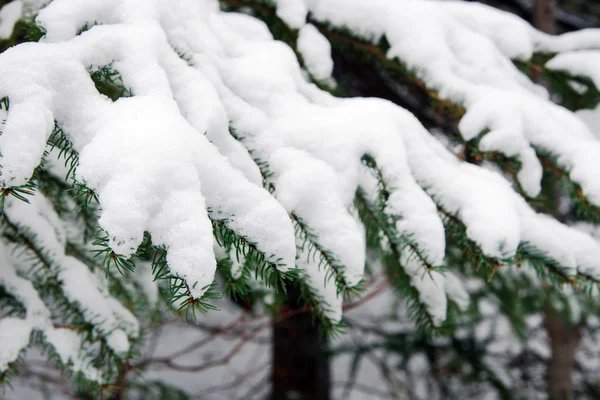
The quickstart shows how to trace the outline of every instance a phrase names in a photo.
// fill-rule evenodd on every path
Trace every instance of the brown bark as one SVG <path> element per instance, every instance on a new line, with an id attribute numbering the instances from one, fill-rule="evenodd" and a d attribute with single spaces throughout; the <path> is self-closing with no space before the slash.
<path id="1" fill-rule="evenodd" d="M 542 31 L 546 33 L 553 34 L 555 31 L 555 20 L 556 0 L 536 0 L 533 13 L 533 24 L 537 29 Z"/>
<path id="2" fill-rule="evenodd" d="M 548 364 L 547 375 L 547 390 L 548 398 L 554 400 L 564 400 L 573 398 L 573 390 L 572 373 L 574 365 L 575 354 L 579 344 L 581 337 L 580 327 L 572 325 L 555 315 L 555 312 L 552 310 L 545 313 L 544 323 L 548 334 L 551 350 L 551 357 Z"/>

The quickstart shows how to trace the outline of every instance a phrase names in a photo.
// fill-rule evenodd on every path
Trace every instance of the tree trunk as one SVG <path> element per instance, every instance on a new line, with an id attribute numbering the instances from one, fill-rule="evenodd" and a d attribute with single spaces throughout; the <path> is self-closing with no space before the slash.
<path id="1" fill-rule="evenodd" d="M 553 34 L 555 31 L 555 20 L 556 0 L 536 0 L 533 13 L 533 24 L 537 29 L 546 33 Z"/>
<path id="2" fill-rule="evenodd" d="M 272 380 L 272 389 L 271 400 L 299 399 L 306 400 L 328 400 L 330 396 L 330 380 L 329 361 L 327 353 L 327 344 L 318 331 L 318 326 L 314 322 L 309 312 L 301 312 L 275 324 L 273 329 Z M 286 300 L 289 312 L 303 307 L 299 299 L 299 290 L 292 284 L 287 284 L 288 295 Z"/>
<path id="3" fill-rule="evenodd" d="M 548 398 L 554 400 L 573 399 L 573 390 L 572 373 L 574 365 L 575 354 L 579 344 L 581 337 L 580 327 L 574 326 L 555 315 L 554 311 L 550 311 L 545 313 L 544 323 L 548 334 L 551 348 L 551 357 L 548 365 L 547 374 L 547 390 Z"/>

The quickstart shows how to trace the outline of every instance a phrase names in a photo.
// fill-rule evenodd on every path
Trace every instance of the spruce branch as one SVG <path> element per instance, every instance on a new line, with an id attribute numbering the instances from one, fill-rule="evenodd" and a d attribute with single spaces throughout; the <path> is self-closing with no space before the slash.
<path id="1" fill-rule="evenodd" d="M 344 266 L 339 263 L 334 254 L 320 244 L 318 236 L 302 218 L 292 211 L 289 215 L 292 221 L 297 239 L 301 243 L 297 250 L 298 254 L 316 263 L 319 268 L 324 268 L 326 272 L 324 285 L 332 280 L 336 287 L 336 295 L 342 295 L 343 300 L 347 300 L 354 296 L 360 295 L 364 290 L 362 281 L 351 287 L 344 276 Z M 295 281 L 299 286 L 301 298 L 304 302 L 304 307 L 311 311 L 313 322 L 317 324 L 321 333 L 328 338 L 334 337 L 343 331 L 343 323 L 334 323 L 327 317 L 327 313 L 332 311 L 325 300 L 303 280 L 298 270 L 291 270 L 291 275 L 283 278 Z M 273 173 L 270 169 L 268 163 L 259 157 L 254 149 L 248 149 L 249 153 L 258 167 L 263 179 L 263 186 L 273 195 L 276 191 L 276 187 L 272 181 Z M 230 128 L 231 135 L 237 140 L 243 144 L 245 138 L 234 129 Z M 282 278 L 279 283 L 285 294 L 285 282 Z M 218 243 L 225 248 L 229 248 L 228 244 L 217 239 Z"/>
<path id="2" fill-rule="evenodd" d="M 121 362 L 122 357 L 108 347 L 105 336 L 109 332 L 104 332 L 96 325 L 92 325 L 86 318 L 81 305 L 77 303 L 73 303 L 67 299 L 62 290 L 62 283 L 57 274 L 57 270 L 60 268 L 46 251 L 36 245 L 36 239 L 34 234 L 11 221 L 5 213 L 2 217 L 2 225 L 8 229 L 8 237 L 14 242 L 17 247 L 23 247 L 31 254 L 34 261 L 44 269 L 43 274 L 38 273 L 33 275 L 38 279 L 34 279 L 32 283 L 39 293 L 47 293 L 51 295 L 55 303 L 54 305 L 66 322 L 65 325 L 71 326 L 75 329 L 81 329 L 86 332 L 95 332 L 98 336 L 96 339 L 95 335 L 88 335 L 86 340 L 93 341 L 98 340 L 101 345 L 101 351 L 105 351 L 108 356 L 115 363 Z"/>
<path id="3" fill-rule="evenodd" d="M 256 289 L 253 289 L 249 282 L 252 278 L 252 271 L 254 268 L 251 261 L 246 259 L 242 260 L 241 271 L 239 271 L 234 275 L 232 271 L 232 260 L 227 258 L 217 261 L 217 270 L 223 278 L 225 282 L 224 290 L 227 296 L 233 301 L 237 303 L 242 302 L 245 304 L 253 304 L 256 293 Z"/>
<path id="4" fill-rule="evenodd" d="M 75 175 L 75 170 L 79 164 L 79 155 L 74 149 L 71 141 L 56 121 L 55 122 L 54 128 L 48 140 L 47 144 L 49 148 L 46 152 L 46 156 L 47 154 L 57 148 L 59 152 L 57 156 L 58 159 L 64 159 L 64 163 L 65 167 L 68 167 L 68 171 L 65 177 L 65 181 L 69 181 L 69 178 L 74 179 Z"/>
<path id="5" fill-rule="evenodd" d="M 418 260 L 428 273 L 441 267 L 435 266 L 428 262 L 425 255 L 418 245 L 410 236 L 406 235 L 399 236 L 396 230 L 396 224 L 402 218 L 395 215 L 389 215 L 386 210 L 388 201 L 391 193 L 383 172 L 378 166 L 374 157 L 366 153 L 362 158 L 363 164 L 372 172 L 378 183 L 378 195 L 376 207 L 380 215 L 379 221 L 390 242 L 402 248 L 407 248 Z"/>
<path id="6" fill-rule="evenodd" d="M 433 332 L 435 328 L 434 322 L 425 305 L 422 301 L 418 290 L 411 285 L 410 278 L 400 263 L 401 255 L 400 249 L 394 244 L 398 235 L 394 232 L 394 228 L 389 226 L 388 217 L 379 209 L 371 204 L 363 190 L 359 188 L 355 197 L 355 206 L 364 225 L 367 230 L 367 237 L 376 238 L 385 237 L 386 243 L 379 242 L 377 249 L 378 253 L 382 254 L 382 260 L 386 274 L 392 287 L 402 298 L 406 299 L 409 315 L 421 332 Z"/>
<path id="7" fill-rule="evenodd" d="M 285 293 L 285 281 L 297 278 L 297 270 L 280 271 L 278 268 L 282 260 L 272 255 L 267 254 L 258 249 L 257 245 L 244 236 L 240 236 L 227 226 L 227 219 L 221 219 L 219 220 L 210 218 L 213 226 L 213 233 L 216 241 L 222 248 L 234 250 L 239 263 L 241 255 L 247 260 L 252 260 L 253 271 L 256 279 L 260 278 L 267 286 L 272 287 L 276 290 L 283 290 Z"/>
<path id="8" fill-rule="evenodd" d="M 143 242 L 137 250 L 136 256 L 143 259 L 150 255 L 151 259 L 152 271 L 154 277 L 154 281 L 163 281 L 167 283 L 167 287 L 166 292 L 167 302 L 179 315 L 183 315 L 187 319 L 191 317 L 197 322 L 197 312 L 202 314 L 217 309 L 211 302 L 222 297 L 216 289 L 218 284 L 215 280 L 210 284 L 202 288 L 204 292 L 202 296 L 198 298 L 194 298 L 191 294 L 190 286 L 186 280 L 171 274 L 168 267 L 167 256 L 168 249 L 163 246 L 153 245 L 150 233 L 145 233 Z"/>
<path id="9" fill-rule="evenodd" d="M 419 78 L 417 72 L 410 69 L 398 58 L 390 59 L 386 56 L 390 46 L 384 37 L 378 44 L 359 37 L 353 32 L 343 27 L 334 26 L 328 22 L 315 20 L 309 16 L 309 22 L 317 27 L 322 34 L 329 39 L 330 43 L 345 54 L 356 54 L 370 63 L 374 63 L 382 67 L 397 83 L 406 84 L 417 89 L 429 100 L 430 106 L 438 114 L 438 119 L 445 118 L 456 123 L 467 113 L 464 106 L 444 98 L 435 90 L 429 87 L 426 82 Z M 514 64 L 527 75 L 540 74 L 551 82 L 563 85 L 555 89 L 560 90 L 569 80 L 577 82 L 587 88 L 583 96 L 578 94 L 569 85 L 571 96 L 562 102 L 565 107 L 575 109 L 574 102 L 584 102 L 581 107 L 592 108 L 600 101 L 600 92 L 587 77 L 572 77 L 563 71 L 556 71 L 545 68 L 544 64 L 551 58 L 552 54 L 535 53 L 529 61 L 515 60 Z M 535 149 L 545 170 L 555 173 L 557 177 L 568 179 L 563 188 L 574 203 L 576 218 L 600 224 L 600 205 L 594 205 L 585 195 L 578 184 L 569 179 L 568 171 L 557 163 L 554 156 L 550 161 L 541 149 Z M 219 0 L 226 10 L 250 10 L 254 16 L 266 22 L 277 40 L 282 40 L 295 49 L 295 41 L 286 40 L 289 35 L 282 34 L 281 21 L 276 15 L 274 2 L 258 0 Z M 453 135 L 452 139 L 462 142 L 476 157 L 476 162 L 485 158 L 495 163 L 512 177 L 518 191 L 533 205 L 541 205 L 541 200 L 528 198 L 516 178 L 521 165 L 517 160 L 511 159 L 496 152 L 482 152 L 472 143 L 467 143 L 459 136 Z M 287 28 L 293 34 L 294 30 Z"/>
<path id="10" fill-rule="evenodd" d="M 108 278 L 111 267 L 114 266 L 122 275 L 126 275 L 126 271 L 135 272 L 135 265 L 131 258 L 120 255 L 115 253 L 110 246 L 110 237 L 104 230 L 99 229 L 95 239 L 92 243 L 96 248 L 90 251 L 94 254 L 94 258 L 100 260 L 100 266 L 106 270 L 106 275 Z"/>
<path id="11" fill-rule="evenodd" d="M 318 236 L 300 216 L 292 211 L 289 215 L 294 225 L 296 235 L 302 244 L 300 250 L 318 264 L 319 268 L 325 268 L 327 272 L 326 277 L 327 280 L 333 279 L 336 285 L 338 296 L 341 292 L 345 299 L 362 292 L 362 285 L 360 282 L 354 286 L 350 286 L 347 282 L 344 276 L 344 269 L 346 268 L 337 261 L 335 255 L 329 250 L 323 247 L 319 242 Z M 276 192 L 276 187 L 272 181 L 273 173 L 269 168 L 268 163 L 257 156 L 253 149 L 249 149 L 249 153 L 252 157 L 255 163 L 259 168 L 263 181 L 263 186 L 272 194 Z M 232 136 L 237 140 L 244 144 L 244 137 L 240 135 L 234 129 L 230 129 Z"/>
<path id="12" fill-rule="evenodd" d="M 339 337 L 345 331 L 345 322 L 342 320 L 338 322 L 333 322 L 327 315 L 328 312 L 332 311 L 330 305 L 315 291 L 305 282 L 300 279 L 296 281 L 300 289 L 300 300 L 304 303 L 303 308 L 310 311 L 313 325 L 317 326 L 320 335 L 328 341 Z"/>
<path id="13" fill-rule="evenodd" d="M 104 95 L 113 101 L 113 102 L 121 98 L 134 96 L 132 89 L 125 86 L 121 73 L 114 69 L 113 65 L 110 64 L 91 69 L 92 67 L 88 68 L 91 78 L 95 85 L 98 92 Z"/>
<path id="14" fill-rule="evenodd" d="M 351 298 L 349 297 L 360 295 L 364 290 L 363 286 L 361 282 L 354 286 L 349 286 L 344 276 L 344 271 L 345 267 L 339 263 L 331 252 L 323 248 L 318 242 L 318 235 L 312 231 L 308 225 L 299 217 L 294 213 L 290 213 L 290 217 L 294 223 L 296 235 L 302 243 L 299 250 L 310 259 L 317 263 L 319 268 L 325 268 L 327 272 L 326 277 L 326 281 L 334 280 L 338 296 L 342 294 L 344 300 Z"/>
<path id="15" fill-rule="evenodd" d="M 513 60 L 513 62 L 522 73 L 527 76 L 533 81 L 543 81 L 547 83 L 552 91 L 557 95 L 559 104 L 572 111 L 583 109 L 594 109 L 600 102 L 600 91 L 589 77 L 573 75 L 565 71 L 549 69 L 544 65 L 556 55 L 556 53 L 535 53 L 530 60 Z"/>

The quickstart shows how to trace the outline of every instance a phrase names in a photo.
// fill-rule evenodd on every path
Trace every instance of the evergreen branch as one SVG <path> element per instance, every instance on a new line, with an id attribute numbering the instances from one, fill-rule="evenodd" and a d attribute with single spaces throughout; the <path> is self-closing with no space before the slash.
<path id="1" fill-rule="evenodd" d="M 0 39 L 0 54 L 10 47 L 21 43 L 30 42 L 37 42 L 46 34 L 44 28 L 35 23 L 34 17 L 27 17 L 25 18 L 21 18 L 15 25 L 10 37 L 5 39 Z"/>
<path id="2" fill-rule="evenodd" d="M 234 249 L 238 263 L 241 255 L 247 260 L 252 260 L 252 264 L 254 268 L 255 278 L 263 280 L 269 287 L 273 287 L 276 290 L 282 289 L 285 293 L 285 280 L 292 280 L 297 277 L 297 271 L 293 270 L 289 270 L 284 272 L 277 269 L 282 259 L 276 259 L 273 255 L 269 255 L 259 250 L 256 243 L 251 242 L 248 238 L 239 235 L 227 226 L 227 220 L 219 220 L 211 218 L 213 229 L 213 234 L 217 243 L 222 247 L 226 249 Z"/>
<path id="3" fill-rule="evenodd" d="M 70 166 L 66 178 L 71 179 L 73 183 L 70 188 L 65 184 L 59 184 L 59 189 L 69 191 L 72 198 L 78 206 L 78 211 L 88 223 L 90 229 L 92 223 L 96 231 L 91 236 L 95 238 L 92 243 L 97 248 L 92 251 L 95 259 L 100 259 L 100 266 L 105 269 L 107 277 L 113 276 L 111 272 L 113 267 L 123 276 L 135 270 L 135 263 L 133 259 L 117 254 L 111 248 L 109 234 L 96 226 L 97 221 L 94 206 L 100 203 L 97 193 L 88 187 L 84 182 L 80 182 L 75 179 L 75 171 L 79 163 L 79 155 L 74 149 L 70 140 L 59 126 L 55 124 L 55 128 L 48 142 L 50 149 L 59 148 L 58 158 L 65 158 L 65 166 Z M 138 255 L 153 253 L 152 263 L 155 279 L 163 279 L 169 282 L 169 303 L 176 308 L 177 313 L 185 313 L 186 319 L 191 314 L 196 321 L 196 311 L 204 313 L 217 308 L 209 302 L 221 296 L 216 290 L 216 281 L 204 288 L 205 292 L 201 298 L 192 298 L 190 289 L 184 280 L 169 273 L 166 258 L 166 248 L 151 245 L 150 235 L 145 235 L 145 241 L 137 251 Z M 109 65 L 100 68 L 90 74 L 100 92 L 108 96 L 115 95 L 113 99 L 132 95 L 131 91 L 124 88 L 120 74 Z M 132 300 L 128 298 L 128 303 L 133 307 Z M 112 282 L 120 282 L 115 276 Z M 102 92 L 109 89 L 113 92 Z M 125 293 L 124 289 L 118 292 Z"/>
<path id="4" fill-rule="evenodd" d="M 341 292 L 345 300 L 354 295 L 359 295 L 364 289 L 360 283 L 353 287 L 349 286 L 343 274 L 345 267 L 337 262 L 334 255 L 329 251 L 323 248 L 318 242 L 318 237 L 302 219 L 292 212 L 290 217 L 294 223 L 297 237 L 302 241 L 301 252 L 307 252 L 307 256 L 310 260 L 312 254 L 313 262 L 318 256 L 318 264 L 319 268 L 326 268 L 328 272 L 326 276 L 326 280 L 334 279 L 338 296 Z"/>
<path id="5" fill-rule="evenodd" d="M 95 21 L 91 22 L 85 22 L 84 25 L 79 28 L 76 35 L 78 36 L 94 27 L 95 26 L 99 25 L 98 21 Z"/>
<path id="6" fill-rule="evenodd" d="M 34 194 L 36 187 L 34 180 L 30 179 L 27 184 L 18 186 L 0 188 L 0 214 L 4 214 L 4 205 L 7 197 L 10 196 L 14 197 L 19 200 L 24 202 L 29 203 L 27 196 L 31 196 Z"/>
<path id="7" fill-rule="evenodd" d="M 489 283 L 499 268 L 504 265 L 510 265 L 514 262 L 510 258 L 498 259 L 487 256 L 479 246 L 473 240 L 468 237 L 466 227 L 462 221 L 456 216 L 444 210 L 441 206 L 437 205 L 438 212 L 442 217 L 444 224 L 446 235 L 446 242 L 461 250 L 462 254 L 462 259 L 471 261 L 474 271 L 483 279 Z"/>
<path id="8" fill-rule="evenodd" d="M 303 309 L 310 311 L 313 325 L 318 326 L 319 334 L 327 340 L 330 340 L 339 337 L 344 331 L 345 327 L 345 323 L 341 321 L 333 323 L 326 313 L 332 311 L 329 304 L 305 282 L 300 279 L 295 281 L 299 285 L 300 293 L 300 299 L 304 304 Z M 290 316 L 284 314 L 285 318 Z"/>
<path id="9" fill-rule="evenodd" d="M 126 87 L 120 73 L 110 64 L 108 65 L 101 66 L 95 69 L 89 68 L 90 76 L 95 85 L 98 92 L 106 96 L 114 102 L 120 98 L 129 97 L 133 97 L 134 94 L 131 88 Z"/>
<path id="10" fill-rule="evenodd" d="M 342 294 L 345 300 L 354 295 L 360 295 L 364 290 L 360 282 L 355 286 L 349 286 L 343 274 L 344 266 L 338 263 L 333 253 L 326 249 L 318 243 L 318 237 L 300 217 L 293 212 L 288 214 L 294 225 L 296 237 L 303 243 L 298 252 L 307 252 L 307 258 L 318 258 L 318 268 L 326 268 L 326 281 L 333 279 L 335 283 L 337 295 Z M 311 310 L 313 319 L 317 319 L 319 328 L 328 338 L 342 331 L 342 325 L 332 323 L 326 315 L 329 305 L 301 279 L 299 279 L 301 298 L 306 302 L 305 306 Z M 263 186 L 273 194 L 276 189 L 271 180 L 273 174 L 270 170 L 268 163 L 257 157 L 254 150 L 250 149 L 249 153 L 258 167 L 263 179 Z M 231 135 L 243 144 L 244 139 L 234 129 L 230 128 Z M 298 277 L 298 272 L 294 271 L 288 279 Z M 281 279 L 279 283 L 285 293 L 285 282 Z M 218 243 L 224 248 L 228 248 L 227 243 L 222 243 L 217 239 Z"/>
<path id="11" fill-rule="evenodd" d="M 0 285 L 0 310 L 2 310 L 2 315 L 7 317 L 11 316 L 18 317 L 22 318 L 26 316 L 26 310 L 24 306 L 16 299 L 12 293 L 8 292 L 4 286 Z"/>
<path id="12" fill-rule="evenodd" d="M 555 260 L 543 252 L 529 244 L 524 242 L 520 243 L 517 249 L 515 256 L 509 258 L 497 259 L 486 256 L 477 244 L 466 235 L 466 228 L 459 218 L 446 211 L 438 205 L 438 212 L 443 216 L 446 233 L 447 243 L 462 251 L 462 259 L 471 259 L 475 270 L 481 277 L 489 282 L 499 268 L 506 265 L 516 266 L 517 268 L 521 268 L 522 264 L 526 262 L 533 267 L 539 277 L 554 284 L 559 285 L 567 284 L 576 286 L 577 282 L 568 272 L 569 268 L 562 266 Z M 578 274 L 579 278 L 596 284 L 598 281 L 588 275 L 582 274 Z"/>
<path id="13" fill-rule="evenodd" d="M 376 206 L 380 215 L 379 221 L 390 242 L 401 247 L 407 247 L 412 254 L 418 259 L 419 263 L 425 267 L 426 271 L 429 272 L 440 268 L 438 266 L 434 266 L 426 260 L 426 257 L 418 247 L 418 244 L 406 235 L 399 236 L 396 230 L 396 223 L 402 218 L 395 215 L 390 215 L 386 213 L 387 203 L 391 194 L 382 170 L 378 167 L 375 159 L 370 154 L 365 154 L 362 158 L 363 164 L 372 171 L 378 183 L 378 197 Z"/>
<path id="14" fill-rule="evenodd" d="M 109 281 L 109 289 L 112 295 L 120 299 L 126 305 L 127 309 L 133 313 L 136 311 L 140 312 L 140 307 L 136 307 L 137 302 L 133 295 L 132 285 L 130 283 L 129 279 L 122 279 L 127 278 L 131 276 L 123 276 L 118 270 L 116 274 L 111 270 L 110 273 L 107 269 L 107 277 Z M 78 244 L 67 241 L 65 248 L 65 254 L 74 257 L 89 267 L 91 271 L 94 271 L 98 266 L 93 254 L 90 258 L 90 251 L 86 248 Z"/>
<path id="15" fill-rule="evenodd" d="M 40 192 L 52 202 L 57 213 L 60 217 L 68 220 L 76 217 L 80 218 L 83 223 L 83 231 L 81 243 L 88 243 L 94 238 L 98 230 L 98 208 L 96 203 L 89 200 L 95 196 L 89 194 L 89 190 L 84 189 L 83 185 L 74 189 L 75 181 L 72 186 L 40 167 L 37 171 L 37 187 Z"/>
<path id="16" fill-rule="evenodd" d="M 574 278 L 567 273 L 568 269 L 563 267 L 553 259 L 529 244 L 527 243 L 520 243 L 516 256 L 517 265 L 521 264 L 522 260 L 526 260 L 536 271 L 541 278 L 544 278 L 556 284 L 566 284 L 575 285 L 576 282 Z"/>
<path id="17" fill-rule="evenodd" d="M 197 323 L 197 312 L 204 313 L 218 309 L 210 302 L 221 297 L 220 293 L 216 291 L 218 284 L 215 280 L 210 284 L 202 288 L 204 292 L 202 296 L 198 298 L 193 297 L 187 282 L 181 277 L 171 274 L 168 267 L 167 256 L 167 249 L 163 246 L 153 245 L 149 234 L 145 233 L 143 243 L 138 247 L 136 257 L 145 258 L 148 254 L 151 258 L 152 272 L 154 276 L 154 281 L 161 280 L 168 283 L 167 294 L 167 301 L 175 310 L 179 315 L 183 315 L 189 320 L 190 314 Z M 196 289 L 197 281 L 191 289 Z"/>
<path id="18" fill-rule="evenodd" d="M 70 178 L 74 179 L 76 167 L 79 165 L 79 155 L 74 149 L 71 141 L 55 120 L 55 125 L 47 143 L 51 151 L 56 148 L 59 150 L 58 159 L 64 158 L 64 165 L 69 168 L 64 180 L 67 180 Z"/>
<path id="19" fill-rule="evenodd" d="M 62 283 L 56 274 L 57 267 L 49 254 L 47 254 L 35 244 L 35 236 L 10 220 L 6 213 L 2 217 L 3 225 L 9 228 L 11 234 L 9 237 L 18 245 L 23 245 L 34 257 L 37 262 L 42 266 L 45 271 L 45 276 L 49 278 L 51 282 L 51 286 L 56 289 L 51 291 L 56 298 L 58 307 L 65 307 L 69 309 L 69 313 L 63 310 L 62 315 L 66 316 L 71 314 L 76 316 L 76 320 L 69 323 L 70 326 L 76 327 L 80 327 L 87 330 L 92 324 L 87 322 L 78 304 L 73 304 L 67 299 L 59 288 L 62 286 Z M 94 329 L 103 336 L 103 332 L 98 331 L 98 327 L 94 326 Z M 84 323 L 79 325 L 76 321 L 80 321 Z M 38 289 L 42 283 L 37 283 Z M 102 337 L 101 339 L 102 343 L 106 343 Z M 115 357 L 119 356 L 113 353 Z M 42 289 L 40 292 L 45 293 Z M 34 286 L 37 284 L 34 281 Z"/>
<path id="20" fill-rule="evenodd" d="M 66 328 L 80 332 L 87 332 L 84 340 L 91 343 L 98 342 L 98 352 L 94 357 L 96 361 L 96 367 L 103 367 L 108 374 L 112 367 L 120 364 L 126 358 L 133 354 L 133 350 L 123 357 L 113 351 L 108 344 L 105 337 L 106 332 L 102 332 L 98 326 L 94 325 L 86 319 L 80 305 L 72 302 L 63 294 L 62 283 L 55 272 L 57 267 L 51 257 L 35 244 L 35 237 L 29 232 L 13 222 L 5 213 L 2 217 L 2 225 L 8 228 L 8 237 L 18 246 L 24 246 L 27 252 L 33 254 L 33 260 L 43 268 L 44 274 L 34 273 L 34 277 L 42 275 L 47 279 L 36 278 L 32 283 L 38 292 L 51 296 L 55 311 L 66 322 L 55 324 L 56 328 Z M 60 369 L 69 368 L 71 366 L 63 364 L 60 357 L 50 345 L 44 345 L 45 341 L 42 336 L 38 336 L 33 342 L 44 346 L 51 358 L 56 359 Z M 91 383 L 78 371 L 77 377 L 88 385 Z"/>
<path id="21" fill-rule="evenodd" d="M 429 101 L 431 109 L 437 110 L 438 116 L 457 122 L 463 117 L 466 111 L 464 107 L 440 96 L 439 92 L 432 89 L 398 58 L 388 59 L 387 52 L 389 45 L 384 37 L 380 43 L 374 44 L 368 40 L 357 37 L 355 33 L 345 28 L 335 27 L 328 23 L 309 17 L 309 22 L 317 27 L 322 34 L 327 37 L 333 46 L 342 50 L 343 54 L 356 53 L 381 66 L 398 82 L 408 84 L 422 93 Z M 552 54 L 534 54 L 530 61 L 514 61 L 517 67 L 530 76 L 541 74 L 556 85 L 560 84 L 564 86 L 567 78 L 588 88 L 583 100 L 585 108 L 592 108 L 600 102 L 600 93 L 589 78 L 568 76 L 564 71 L 552 71 L 542 66 L 551 58 Z M 555 163 L 551 165 L 543 160 L 546 156 L 539 147 L 536 151 L 545 169 L 558 175 L 567 179 L 564 188 L 573 202 L 577 218 L 599 224 L 600 220 L 600 206 L 593 204 L 585 195 L 578 184 L 570 179 L 567 172 Z M 259 0 L 219 0 L 226 8 L 238 10 L 243 9 L 252 10 L 254 16 L 266 22 L 276 39 L 282 40 L 295 49 L 295 42 L 286 39 L 290 34 L 281 33 L 281 21 L 276 17 L 275 6 L 272 2 Z M 542 203 L 540 199 L 532 199 L 524 192 L 516 177 L 521 164 L 514 159 L 510 159 L 496 152 L 480 152 L 474 144 L 465 142 L 459 135 L 452 138 L 463 143 L 477 157 L 476 162 L 485 158 L 495 163 L 511 176 L 519 193 L 533 205 L 538 205 Z M 567 108 L 574 109 L 573 100 L 565 101 Z M 571 97 L 582 98 L 571 88 Z"/>
<path id="22" fill-rule="evenodd" d="M 288 214 L 294 225 L 296 235 L 302 242 L 302 246 L 301 250 L 307 250 L 309 259 L 312 253 L 313 261 L 317 256 L 319 268 L 323 267 L 327 269 L 326 280 L 334 279 L 336 286 L 337 294 L 343 293 L 344 298 L 360 294 L 363 290 L 360 283 L 354 286 L 350 286 L 343 275 L 343 272 L 345 267 L 338 262 L 332 252 L 324 248 L 318 241 L 318 235 L 312 231 L 308 225 L 295 212 Z M 269 168 L 268 163 L 258 158 L 253 150 L 248 150 L 258 168 L 263 179 L 263 186 L 273 194 L 276 189 L 270 178 L 274 175 Z M 232 136 L 243 144 L 243 138 L 234 129 L 230 129 Z"/>
<path id="23" fill-rule="evenodd" d="M 26 236 L 16 224 L 12 222 L 6 214 L 3 214 L 2 217 L 3 222 L 8 226 L 20 241 L 25 244 L 27 248 L 44 267 L 51 275 L 53 273 L 53 269 L 49 261 L 42 252 L 43 251 L 39 249 L 34 245 L 32 240 Z"/>
<path id="24" fill-rule="evenodd" d="M 594 109 L 600 102 L 600 91 L 589 77 L 585 76 L 575 76 L 565 71 L 548 69 L 545 64 L 557 54 L 555 53 L 535 53 L 530 60 L 512 60 L 516 67 L 533 81 L 543 81 L 547 83 L 552 91 L 558 96 L 558 103 L 570 110 L 575 111 L 581 109 Z"/>
<path id="25" fill-rule="evenodd" d="M 218 260 L 217 267 L 217 271 L 221 274 L 225 281 L 225 292 L 230 299 L 236 303 L 243 302 L 246 304 L 253 304 L 255 295 L 253 290 L 248 281 L 251 277 L 252 263 L 247 260 L 243 260 L 243 264 L 240 272 L 235 275 L 232 272 L 232 261 L 229 259 Z"/>
<path id="26" fill-rule="evenodd" d="M 100 258 L 100 266 L 106 270 L 106 276 L 108 277 L 111 266 L 114 266 L 122 275 L 126 275 L 126 271 L 135 272 L 135 265 L 131 258 L 120 255 L 115 253 L 110 246 L 110 239 L 107 233 L 103 230 L 99 229 L 95 240 L 91 243 L 97 248 L 90 251 L 94 254 L 94 258 Z"/>
<path id="27" fill-rule="evenodd" d="M 0 98 L 0 110 L 4 110 L 4 111 L 8 112 L 10 107 L 10 102 L 9 98 L 5 96 L 5 97 Z"/>
<path id="28" fill-rule="evenodd" d="M 569 197 L 573 205 L 573 210 L 577 219 L 595 224 L 600 224 L 600 206 L 592 203 L 583 192 L 581 186 L 569 178 L 569 173 L 566 169 L 561 167 L 557 161 L 557 157 L 547 152 L 536 149 L 537 154 L 540 161 L 545 170 L 550 172 L 556 177 L 561 188 Z"/>
<path id="29" fill-rule="evenodd" d="M 392 287 L 402 298 L 407 299 L 409 315 L 421 332 L 433 332 L 435 324 L 425 305 L 422 301 L 418 290 L 411 285 L 410 278 L 404 269 L 400 264 L 401 255 L 398 246 L 394 245 L 396 236 L 387 221 L 387 216 L 380 211 L 376 209 L 371 205 L 362 189 L 358 189 L 355 198 L 355 205 L 362 221 L 377 221 L 377 223 L 363 223 L 367 231 L 367 237 L 380 238 L 382 234 L 389 244 L 390 252 L 384 254 L 382 258 L 386 273 Z M 378 246 L 379 252 L 383 252 L 383 245 L 381 242 Z"/>
<path id="30" fill-rule="evenodd" d="M 574 212 L 573 219 L 579 220 L 596 224 L 600 224 L 600 207 L 590 202 L 579 184 L 570 179 L 568 170 L 560 166 L 558 161 L 558 157 L 547 151 L 534 147 L 537 156 L 545 172 L 555 177 L 561 191 L 567 194 L 572 203 Z M 514 157 L 507 157 L 501 153 L 492 151 L 488 152 L 481 152 L 478 145 L 479 141 L 487 131 L 483 131 L 478 137 L 467 142 L 462 141 L 464 148 L 459 158 L 464 154 L 468 154 L 471 161 L 475 163 L 480 163 L 483 159 L 492 162 L 509 175 L 518 193 L 535 209 L 539 211 L 554 214 L 554 210 L 549 210 L 548 207 L 552 205 L 553 199 L 545 197 L 543 192 L 536 198 L 530 197 L 523 189 L 517 178 L 517 173 L 521 167 L 520 161 Z"/>

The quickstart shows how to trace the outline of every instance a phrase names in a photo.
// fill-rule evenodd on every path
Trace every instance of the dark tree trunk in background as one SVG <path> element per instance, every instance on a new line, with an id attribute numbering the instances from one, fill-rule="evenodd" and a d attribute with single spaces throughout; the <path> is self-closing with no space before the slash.
<path id="1" fill-rule="evenodd" d="M 313 322 L 310 312 L 301 312 L 275 324 L 273 329 L 272 382 L 271 400 L 297 399 L 308 400 L 330 400 L 330 380 L 329 361 L 326 342 L 319 334 L 317 325 Z M 299 299 L 299 290 L 292 284 L 288 284 L 287 306 L 289 311 L 300 310 L 303 306 Z"/>
<path id="2" fill-rule="evenodd" d="M 537 29 L 542 31 L 546 33 L 553 34 L 555 31 L 555 22 L 556 0 L 536 0 L 535 2 L 533 14 L 533 24 Z"/>
<path id="3" fill-rule="evenodd" d="M 549 338 L 551 350 L 551 358 L 549 361 L 547 372 L 547 389 L 548 399 L 555 400 L 573 399 L 573 389 L 572 374 L 575 356 L 581 337 L 580 327 L 574 326 L 566 322 L 561 318 L 555 315 L 555 311 L 550 311 L 545 314 L 544 322 Z"/>

